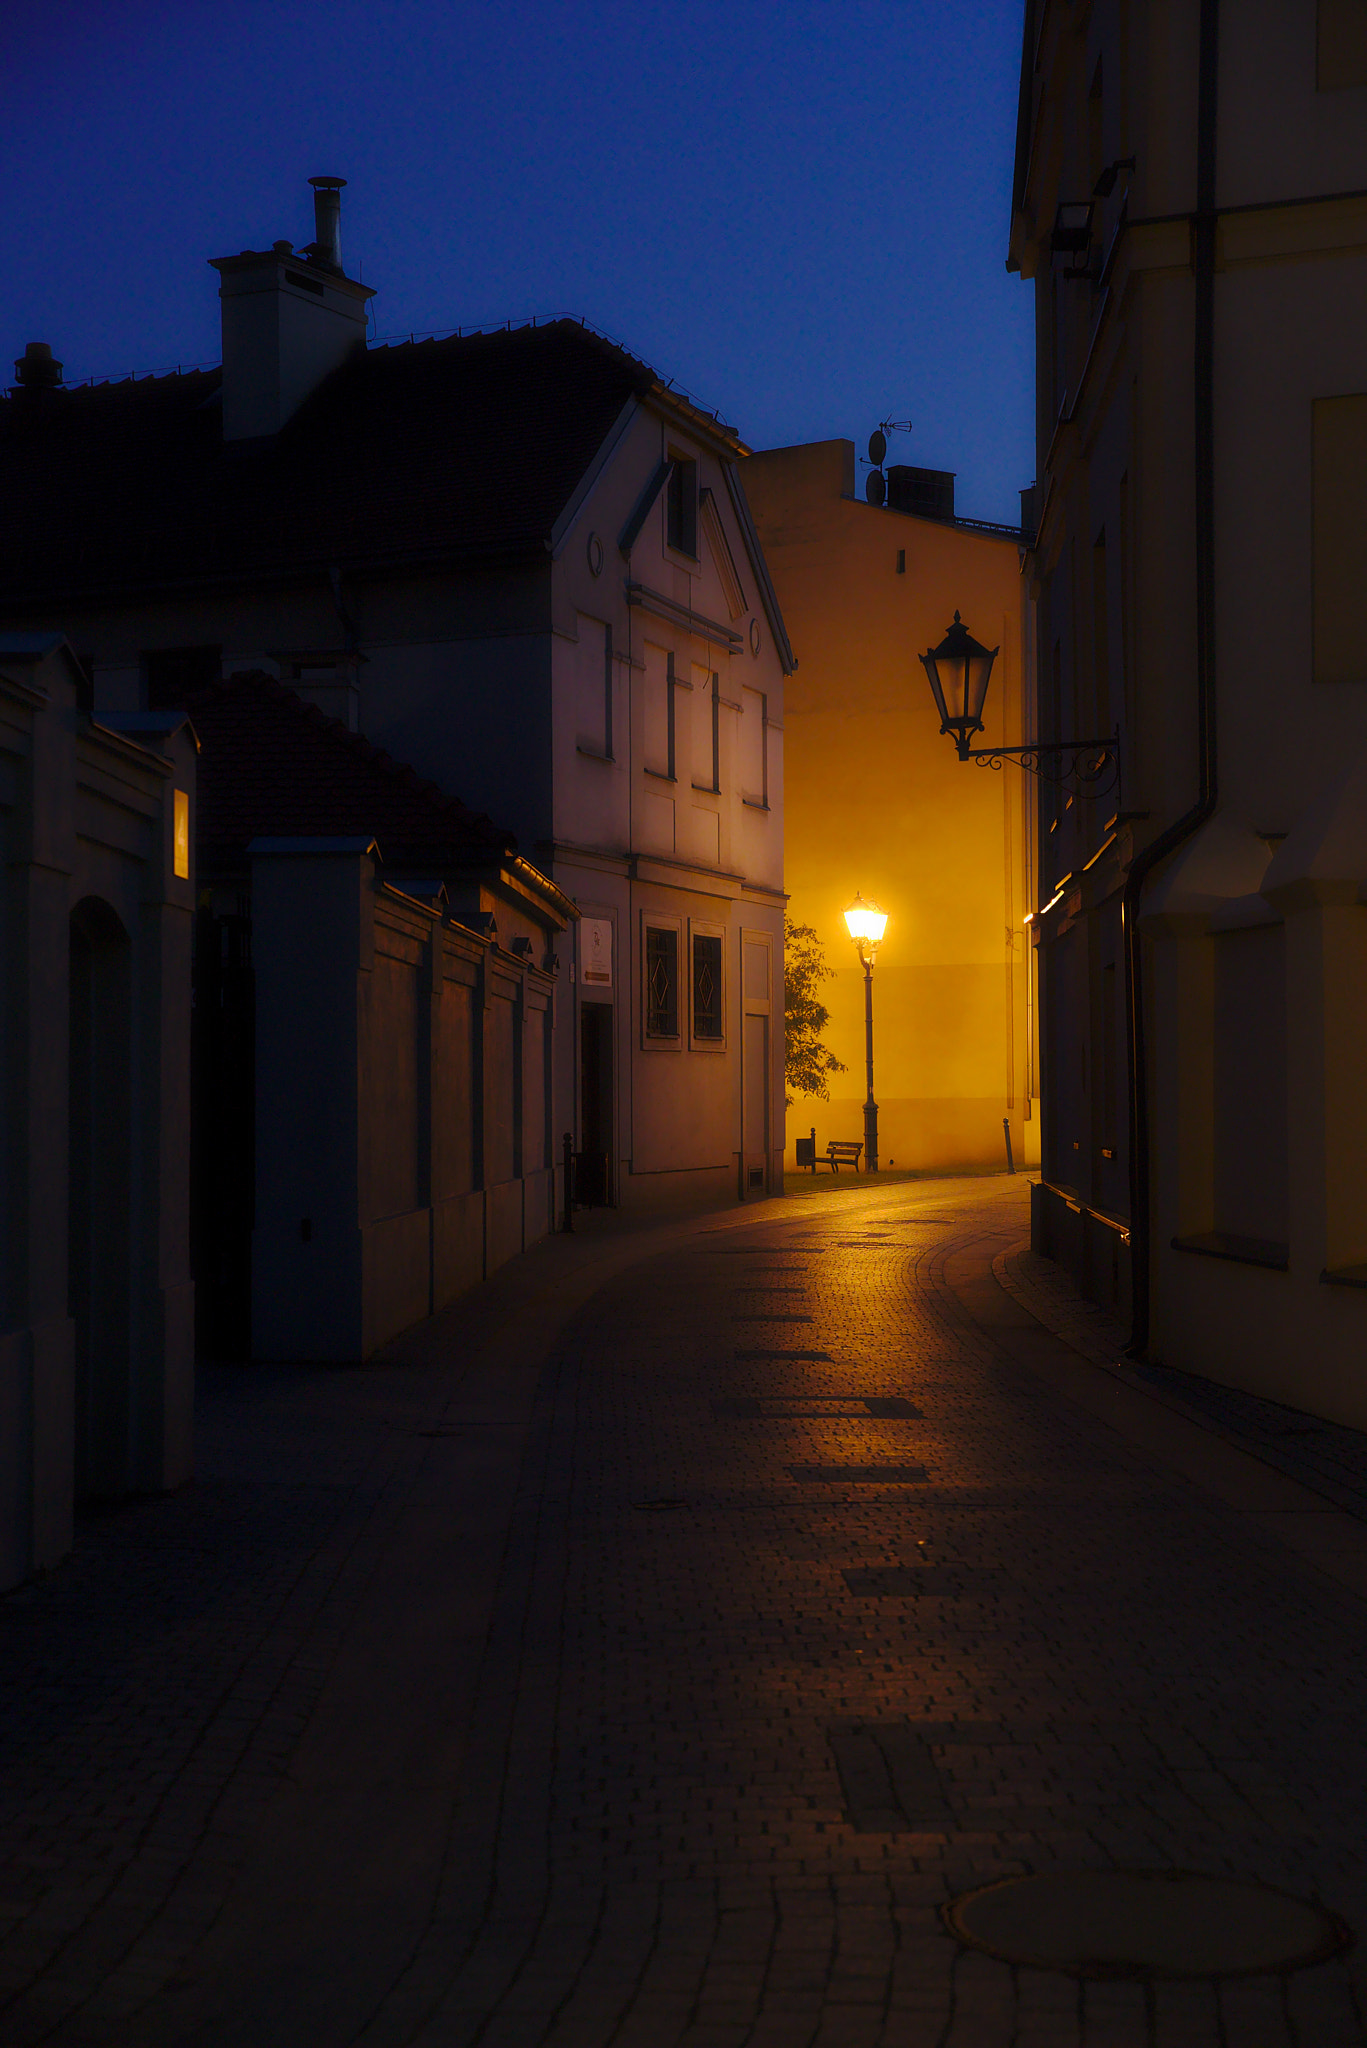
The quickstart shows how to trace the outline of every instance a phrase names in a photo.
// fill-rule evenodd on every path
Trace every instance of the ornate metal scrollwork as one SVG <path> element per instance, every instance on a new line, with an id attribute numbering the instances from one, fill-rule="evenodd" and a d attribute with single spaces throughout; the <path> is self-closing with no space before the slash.
<path id="1" fill-rule="evenodd" d="M 1038 742 L 1031 746 L 969 749 L 960 756 L 980 766 L 999 771 L 1009 759 L 1030 773 L 1085 800 L 1096 800 L 1118 789 L 1120 768 L 1118 732 L 1112 739 L 1062 742 Z"/>

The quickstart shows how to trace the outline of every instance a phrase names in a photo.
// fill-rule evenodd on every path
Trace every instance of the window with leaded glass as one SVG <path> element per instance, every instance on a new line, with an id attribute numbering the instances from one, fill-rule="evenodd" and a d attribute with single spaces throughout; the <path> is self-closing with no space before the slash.
<path id="1" fill-rule="evenodd" d="M 647 927 L 645 968 L 646 990 L 646 1036 L 676 1038 L 678 1033 L 678 933 L 668 928 Z"/>
<path id="2" fill-rule="evenodd" d="M 720 936 L 694 933 L 692 940 L 693 1031 L 695 1039 L 717 1041 L 724 1036 L 722 992 L 722 940 Z"/>

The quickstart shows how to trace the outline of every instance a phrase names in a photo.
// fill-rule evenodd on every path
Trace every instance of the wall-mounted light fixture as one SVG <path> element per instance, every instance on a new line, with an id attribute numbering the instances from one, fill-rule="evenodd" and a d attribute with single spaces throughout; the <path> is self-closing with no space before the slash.
<path id="1" fill-rule="evenodd" d="M 941 731 L 954 736 L 959 759 L 1000 770 L 1007 758 L 1051 783 L 1069 785 L 1080 796 L 1095 800 L 1115 787 L 1119 774 L 1119 734 L 1107 739 L 1040 741 L 1028 746 L 972 748 L 971 737 L 983 730 L 983 710 L 992 667 L 1000 648 L 988 650 L 970 634 L 957 611 L 942 643 L 919 657 L 927 673 L 941 718 Z"/>

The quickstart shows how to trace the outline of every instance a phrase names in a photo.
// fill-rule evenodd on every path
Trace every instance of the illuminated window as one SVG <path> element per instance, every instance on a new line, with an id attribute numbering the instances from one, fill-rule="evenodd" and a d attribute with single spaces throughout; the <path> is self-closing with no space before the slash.
<path id="1" fill-rule="evenodd" d="M 677 1039 L 678 1035 L 678 932 L 668 928 L 646 927 L 645 971 L 646 1037 Z"/>
<path id="2" fill-rule="evenodd" d="M 700 1040 L 719 1041 L 724 1035 L 722 965 L 722 938 L 718 935 L 693 933 L 692 945 L 693 1037 Z"/>
<path id="3" fill-rule="evenodd" d="M 670 547 L 692 558 L 697 558 L 697 465 L 695 461 L 672 454 L 670 472 L 666 488 L 666 538 Z"/>

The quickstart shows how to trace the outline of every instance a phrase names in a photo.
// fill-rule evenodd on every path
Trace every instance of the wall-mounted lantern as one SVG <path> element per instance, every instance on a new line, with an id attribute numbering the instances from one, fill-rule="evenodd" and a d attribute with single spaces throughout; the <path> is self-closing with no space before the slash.
<path id="1" fill-rule="evenodd" d="M 1119 730 L 1108 739 L 1040 741 L 1028 746 L 974 748 L 969 744 L 974 734 L 983 731 L 983 709 L 993 665 L 999 649 L 988 650 L 971 635 L 957 612 L 942 642 L 919 657 L 927 673 L 941 718 L 941 732 L 954 736 L 959 759 L 1000 770 L 1007 758 L 1050 782 L 1071 785 L 1078 795 L 1094 799 L 1110 792 L 1119 780 Z"/>

